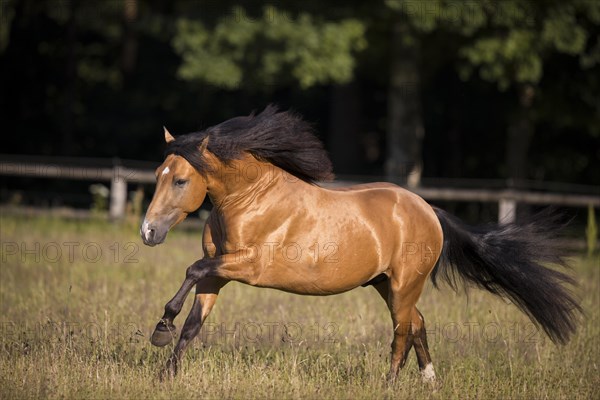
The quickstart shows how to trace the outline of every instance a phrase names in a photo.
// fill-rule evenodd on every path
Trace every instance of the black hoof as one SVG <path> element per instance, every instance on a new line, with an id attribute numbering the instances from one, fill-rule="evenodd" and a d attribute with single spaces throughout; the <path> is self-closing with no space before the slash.
<path id="1" fill-rule="evenodd" d="M 151 340 L 152 344 L 158 347 L 163 347 L 169 344 L 175 339 L 177 333 L 176 326 L 163 320 L 161 320 L 157 325 L 152 335 Z"/>

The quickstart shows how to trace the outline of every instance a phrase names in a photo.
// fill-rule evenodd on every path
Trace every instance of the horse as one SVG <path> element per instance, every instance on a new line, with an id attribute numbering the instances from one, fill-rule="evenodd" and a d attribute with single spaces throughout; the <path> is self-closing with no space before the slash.
<path id="1" fill-rule="evenodd" d="M 551 215 L 538 217 L 519 225 L 513 223 L 476 227 L 469 226 L 450 214 L 429 204 L 419 196 L 392 183 L 369 183 L 340 188 L 324 188 L 317 183 L 333 179 L 332 165 L 324 148 L 308 123 L 295 113 L 269 105 L 263 112 L 233 118 L 202 131 L 174 137 L 164 128 L 166 147 L 164 162 L 156 169 L 156 189 L 140 229 L 144 244 L 154 246 L 163 243 L 169 230 L 201 206 L 207 194 L 213 207 L 204 226 L 202 241 L 203 257 L 187 268 L 184 282 L 176 294 L 165 306 L 164 313 L 151 336 L 151 344 L 164 347 L 175 339 L 177 331 L 173 321 L 180 312 L 188 293 L 195 287 L 195 299 L 175 347 L 163 371 L 174 377 L 186 348 L 198 333 L 215 304 L 221 288 L 231 281 L 303 295 L 334 295 L 362 286 L 372 286 L 386 303 L 391 315 L 393 335 L 388 380 L 393 381 L 405 363 L 410 350 L 414 347 L 422 379 L 435 382 L 436 376 L 428 347 L 424 317 L 416 306 L 428 277 L 437 288 L 440 278 L 456 290 L 459 284 L 473 285 L 509 300 L 529 316 L 555 343 L 566 343 L 576 329 L 581 308 L 568 287 L 576 282 L 569 274 L 543 265 L 549 263 L 564 267 L 568 266 L 555 241 L 556 221 Z"/>

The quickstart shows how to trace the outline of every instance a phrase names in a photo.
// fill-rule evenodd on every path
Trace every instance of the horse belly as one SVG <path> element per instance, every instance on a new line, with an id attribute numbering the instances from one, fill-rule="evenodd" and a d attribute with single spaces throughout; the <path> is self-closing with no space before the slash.
<path id="1" fill-rule="evenodd" d="M 255 285 L 274 288 L 298 294 L 321 295 L 327 295 L 341 293 L 360 286 L 388 268 L 383 244 L 378 242 L 370 235 L 357 235 L 353 238 L 344 238 L 337 236 L 338 240 L 316 240 L 312 243 L 303 243 L 293 242 L 274 249 L 274 262 L 264 268 Z"/>

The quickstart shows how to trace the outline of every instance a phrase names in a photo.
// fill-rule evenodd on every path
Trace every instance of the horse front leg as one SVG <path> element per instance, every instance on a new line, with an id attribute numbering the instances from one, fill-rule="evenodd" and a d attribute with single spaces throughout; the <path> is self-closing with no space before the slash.
<path id="1" fill-rule="evenodd" d="M 167 376 L 174 377 L 177 373 L 178 365 L 186 349 L 199 332 L 206 319 L 210 313 L 216 301 L 220 290 L 229 281 L 218 278 L 207 278 L 198 282 L 196 286 L 196 293 L 194 303 L 182 329 L 180 337 L 175 349 L 168 360 L 165 368 L 161 374 L 163 378 Z"/>
<path id="2" fill-rule="evenodd" d="M 176 316 L 179 314 L 187 296 L 190 291 L 195 284 L 195 280 L 191 279 L 189 280 L 186 273 L 186 279 L 181 287 L 174 297 L 165 305 L 165 310 L 163 316 L 156 326 L 151 338 L 151 343 L 156 346 L 161 347 L 165 346 L 173 341 L 177 334 L 177 329 L 173 322 Z M 194 319 L 190 320 L 190 324 L 194 323 Z M 194 306 L 191 310 L 194 311 Z M 188 315 L 188 321 L 190 318 Z"/>
<path id="3" fill-rule="evenodd" d="M 171 343 L 176 336 L 177 331 L 173 322 L 175 318 L 180 312 L 187 297 L 194 285 L 202 279 L 211 277 L 220 278 L 225 281 L 234 280 L 250 284 L 254 282 L 258 269 L 256 264 L 244 262 L 249 257 L 247 253 L 240 254 L 235 253 L 211 258 L 204 258 L 195 262 L 186 271 L 186 277 L 177 293 L 165 306 L 165 312 L 156 327 L 151 338 L 151 343 L 157 346 L 161 347 Z"/>

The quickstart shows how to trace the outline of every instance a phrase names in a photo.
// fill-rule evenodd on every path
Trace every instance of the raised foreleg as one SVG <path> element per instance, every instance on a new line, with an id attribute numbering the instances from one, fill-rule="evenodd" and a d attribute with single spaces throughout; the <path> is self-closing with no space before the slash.
<path id="1" fill-rule="evenodd" d="M 248 253 L 239 254 L 235 253 L 225 255 L 212 258 L 204 258 L 197 261 L 189 267 L 186 272 L 186 277 L 180 288 L 173 298 L 165 305 L 165 311 L 162 318 L 157 325 L 152 337 L 152 343 L 158 346 L 164 346 L 172 341 L 176 333 L 176 328 L 173 322 L 175 318 L 180 312 L 189 293 L 196 283 L 202 280 L 210 278 L 212 279 L 217 278 L 221 281 L 228 281 L 233 280 L 249 284 L 254 284 L 259 271 L 259 265 L 254 263 L 247 262 Z"/>
<path id="2" fill-rule="evenodd" d="M 165 373 L 174 376 L 177 372 L 179 362 L 186 349 L 191 342 L 198 334 L 204 322 L 211 311 L 217 299 L 220 290 L 228 281 L 218 278 L 207 278 L 200 281 L 196 286 L 196 293 L 194 303 L 182 329 L 180 338 L 171 356 L 167 362 Z M 156 345 L 163 345 L 164 341 L 169 342 L 172 337 L 170 332 L 157 333 L 156 330 L 151 342 Z M 156 335 L 162 335 L 167 335 L 162 343 Z"/>

